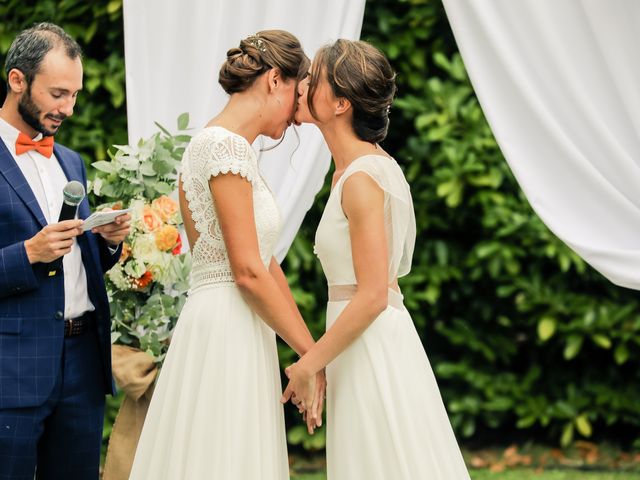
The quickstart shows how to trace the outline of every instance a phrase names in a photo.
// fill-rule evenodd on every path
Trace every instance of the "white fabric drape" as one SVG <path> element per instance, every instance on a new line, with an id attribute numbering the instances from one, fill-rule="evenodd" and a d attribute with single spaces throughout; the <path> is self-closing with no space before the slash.
<path id="1" fill-rule="evenodd" d="M 444 0 L 446 11 L 475 91 L 503 153 L 532 206 L 547 226 L 585 260 L 616 284 L 640 290 L 640 54 L 640 2 L 633 0 L 577 0 L 556 2 L 535 0 L 494 0 L 487 2 L 472 0 Z"/>
<path id="2" fill-rule="evenodd" d="M 306 2 L 284 0 L 124 0 L 124 17 L 126 77 L 129 142 L 135 144 L 140 138 L 149 136 L 157 130 L 154 121 L 172 130 L 179 114 L 189 112 L 191 125 L 199 129 L 222 108 L 228 98 L 217 82 L 218 72 L 228 49 L 238 45 L 240 39 L 263 29 L 283 29 L 297 35 L 310 58 L 321 45 L 339 38 L 359 39 L 366 0 L 331 0 Z M 276 251 L 278 260 L 283 259 L 328 170 L 330 155 L 318 130 L 306 124 L 300 128 L 300 144 L 290 128 L 284 142 L 274 150 L 260 154 L 261 170 L 277 199 L 283 219 L 281 238 Z M 263 139 L 264 147 L 274 143 L 269 139 Z M 256 142 L 256 150 L 261 146 L 260 137 Z"/>

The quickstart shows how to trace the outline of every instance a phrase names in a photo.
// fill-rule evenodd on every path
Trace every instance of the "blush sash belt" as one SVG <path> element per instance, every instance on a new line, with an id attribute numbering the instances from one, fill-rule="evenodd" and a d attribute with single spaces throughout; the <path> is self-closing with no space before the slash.
<path id="1" fill-rule="evenodd" d="M 328 301 L 331 302 L 350 301 L 357 291 L 357 285 L 330 285 L 328 288 Z M 403 302 L 403 294 L 392 288 L 388 288 L 388 305 L 401 310 L 405 308 Z"/>

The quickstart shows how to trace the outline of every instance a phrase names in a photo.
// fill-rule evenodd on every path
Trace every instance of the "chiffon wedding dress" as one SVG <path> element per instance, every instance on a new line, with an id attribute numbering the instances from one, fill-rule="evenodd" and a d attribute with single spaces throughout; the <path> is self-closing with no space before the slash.
<path id="1" fill-rule="evenodd" d="M 400 168 L 394 160 L 385 156 L 369 155 L 357 159 L 350 164 L 332 189 L 316 233 L 316 251 L 328 281 L 329 291 L 326 324 L 327 330 L 333 324 L 357 289 L 352 257 L 348 223 L 341 206 L 342 187 L 347 178 L 357 172 L 363 172 L 375 180 L 385 193 L 385 219 L 388 253 L 389 304 L 387 308 L 354 343 L 327 366 L 327 460 L 328 480 L 468 480 L 469 476 L 445 410 L 433 372 L 410 315 L 403 305 L 403 298 L 396 286 L 396 279 L 409 272 L 416 234 L 415 220 L 409 187 Z"/>
<path id="2" fill-rule="evenodd" d="M 245 139 L 221 127 L 209 127 L 193 138 L 184 155 L 182 165 L 183 188 L 199 236 L 192 249 L 191 289 L 178 321 L 159 377 L 142 432 L 130 478 L 138 480 L 198 480 L 209 479 L 232 480 L 284 480 L 289 478 L 283 407 L 279 401 L 282 392 L 275 334 L 244 301 L 233 279 L 226 250 L 209 187 L 210 177 L 230 172 L 242 176 L 252 184 L 254 211 L 261 258 L 268 268 L 279 233 L 280 218 L 274 198 L 259 173 L 256 156 Z"/>

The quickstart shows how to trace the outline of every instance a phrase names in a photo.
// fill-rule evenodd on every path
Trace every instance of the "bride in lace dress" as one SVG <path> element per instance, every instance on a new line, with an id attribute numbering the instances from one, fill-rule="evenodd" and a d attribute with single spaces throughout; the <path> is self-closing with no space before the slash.
<path id="1" fill-rule="evenodd" d="M 377 145 L 387 134 L 389 109 L 395 93 L 395 75 L 384 55 L 367 43 L 340 40 L 323 48 L 315 56 L 309 82 L 301 82 L 297 121 L 314 123 L 319 127 L 331 151 L 335 166 L 332 189 L 316 232 L 316 249 L 329 285 L 325 335 L 295 364 L 287 369 L 290 382 L 283 396 L 283 401 L 292 396 L 299 408 L 313 411 L 319 398 L 308 384 L 315 374 L 327 366 L 327 480 L 468 480 L 469 476 L 446 413 L 433 372 L 409 313 L 404 306 L 397 279 L 409 273 L 416 235 L 415 220 L 410 190 L 398 163 Z"/>
<path id="2" fill-rule="evenodd" d="M 192 139 L 183 157 L 180 184 L 180 206 L 193 257 L 189 297 L 181 313 L 152 399 L 135 456 L 131 479 L 168 479 L 281 480 L 289 478 L 283 408 L 279 400 L 281 388 L 275 333 L 285 340 L 298 354 L 303 355 L 313 344 L 313 340 L 298 311 L 283 273 L 273 255 L 280 228 L 279 214 L 274 198 L 261 176 L 251 144 L 260 133 L 276 139 L 283 135 L 293 117 L 298 80 L 306 73 L 309 63 L 297 39 L 287 32 L 273 30 L 260 32 L 241 41 L 239 47 L 229 50 L 218 80 L 230 97 L 223 111 Z M 324 378 L 322 374 L 310 381 L 310 386 L 323 396 Z"/>

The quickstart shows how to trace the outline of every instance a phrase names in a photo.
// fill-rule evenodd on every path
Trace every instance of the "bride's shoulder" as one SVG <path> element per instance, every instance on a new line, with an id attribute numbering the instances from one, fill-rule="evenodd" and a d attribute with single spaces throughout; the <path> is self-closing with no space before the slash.
<path id="1" fill-rule="evenodd" d="M 237 174 L 252 182 L 259 177 L 259 173 L 255 153 L 246 139 L 222 127 L 210 126 L 204 129 L 194 136 L 186 150 L 182 160 L 182 168 L 185 173 L 191 172 L 195 176 L 208 179 L 213 176 L 229 173 Z"/>
<path id="2" fill-rule="evenodd" d="M 236 142 L 240 144 L 247 143 L 244 138 L 222 127 L 214 125 L 210 125 L 205 127 L 192 137 L 189 145 L 195 147 L 209 145 L 220 143 L 225 143 Z"/>
<path id="3" fill-rule="evenodd" d="M 384 154 L 368 154 L 359 157 L 352 161 L 348 168 L 351 169 L 363 169 L 388 168 L 392 166 L 397 163 L 394 158 L 388 155 Z"/>
<path id="4" fill-rule="evenodd" d="M 395 168 L 399 168 L 397 163 L 393 157 L 381 154 L 368 154 L 355 159 L 346 169 L 347 177 L 357 172 L 364 172 L 369 174 L 378 180 L 382 179 L 389 176 L 395 176 L 397 173 Z"/>
<path id="5" fill-rule="evenodd" d="M 373 154 L 359 157 L 350 164 L 345 171 L 343 185 L 349 177 L 367 176 L 374 180 L 383 191 L 405 197 L 409 189 L 408 182 L 402 169 L 393 157 L 386 155 Z M 355 175 L 361 172 L 364 175 Z"/>

